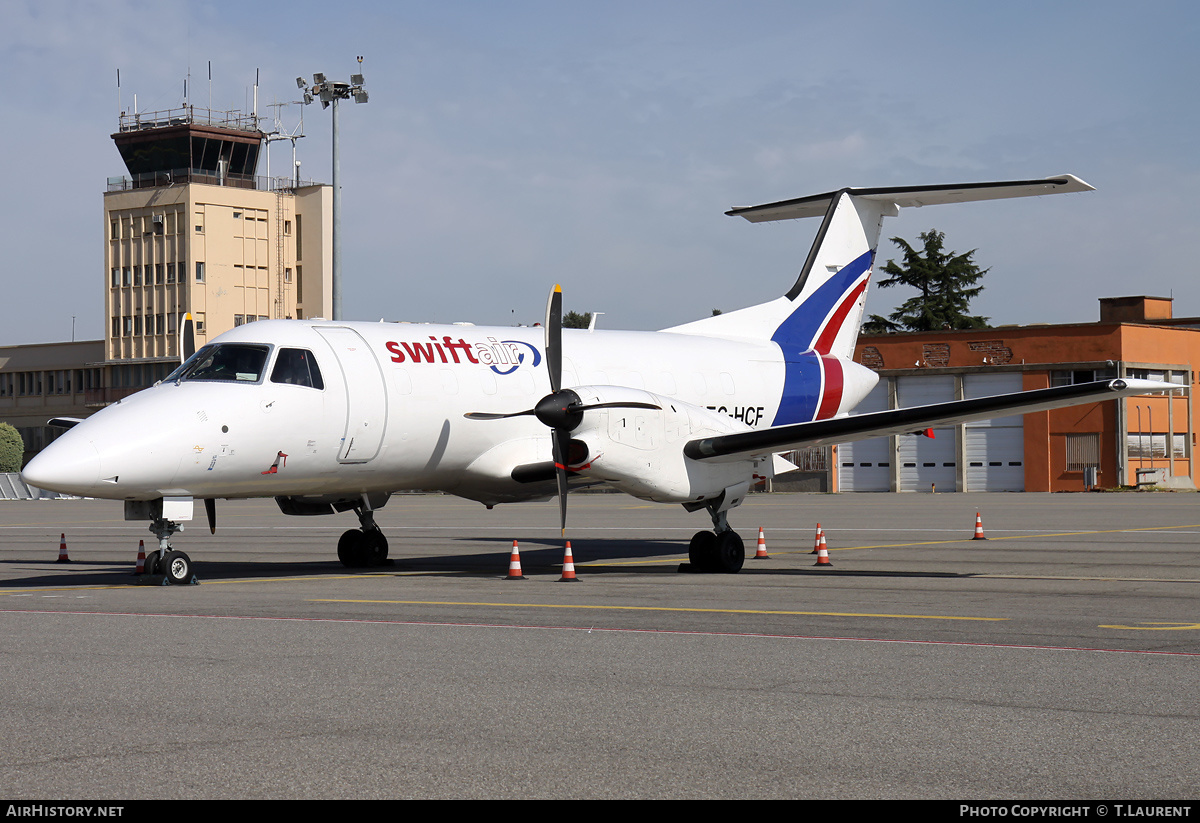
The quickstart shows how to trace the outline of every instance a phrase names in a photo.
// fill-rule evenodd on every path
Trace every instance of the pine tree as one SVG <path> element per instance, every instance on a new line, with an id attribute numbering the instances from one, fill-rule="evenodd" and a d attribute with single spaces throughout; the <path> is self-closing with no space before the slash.
<path id="1" fill-rule="evenodd" d="M 924 246 L 920 252 L 898 236 L 890 239 L 903 251 L 903 267 L 891 259 L 879 270 L 891 276 L 878 282 L 881 289 L 901 284 L 917 289 L 920 294 L 905 301 L 887 319 L 873 314 L 863 326 L 863 331 L 870 333 L 900 331 L 927 331 L 945 329 L 988 328 L 988 317 L 968 315 L 970 301 L 984 289 L 976 284 L 989 269 L 981 269 L 972 259 L 975 249 L 962 254 L 944 250 L 944 233 L 932 229 L 918 235 Z"/>
<path id="2" fill-rule="evenodd" d="M 590 312 L 581 314 L 574 311 L 569 311 L 562 317 L 562 328 L 568 328 L 585 329 L 589 328 L 592 316 Z"/>

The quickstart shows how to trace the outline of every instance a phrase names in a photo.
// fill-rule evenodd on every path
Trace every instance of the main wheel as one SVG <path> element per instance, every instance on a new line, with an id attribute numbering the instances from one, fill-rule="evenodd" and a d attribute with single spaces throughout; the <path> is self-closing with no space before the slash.
<path id="1" fill-rule="evenodd" d="M 367 565 L 368 557 L 367 536 L 358 528 L 345 531 L 339 540 L 337 552 L 339 559 L 346 568 L 357 568 Z"/>
<path id="2" fill-rule="evenodd" d="M 143 568 L 143 573 L 146 575 L 154 575 L 158 573 L 158 561 L 161 554 L 157 551 L 153 551 L 146 556 Z"/>
<path id="3" fill-rule="evenodd" d="M 709 530 L 695 533 L 689 544 L 689 560 L 694 570 L 706 572 L 715 570 L 717 559 L 717 535 Z"/>
<path id="4" fill-rule="evenodd" d="M 386 562 L 388 553 L 388 542 L 385 535 L 377 528 L 364 533 L 366 553 L 366 565 L 372 566 L 381 565 Z"/>
<path id="5" fill-rule="evenodd" d="M 731 530 L 715 535 L 716 543 L 715 560 L 716 570 L 725 573 L 737 573 L 742 569 L 745 558 L 744 543 L 737 533 Z"/>
<path id="6" fill-rule="evenodd" d="M 192 581 L 192 570 L 190 558 L 184 552 L 173 550 L 168 552 L 163 559 L 159 569 L 171 584 L 186 584 Z"/>

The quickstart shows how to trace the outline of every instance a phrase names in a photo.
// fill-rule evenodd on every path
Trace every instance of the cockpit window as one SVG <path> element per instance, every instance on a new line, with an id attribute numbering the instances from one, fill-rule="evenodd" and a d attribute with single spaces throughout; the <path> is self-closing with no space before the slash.
<path id="1" fill-rule="evenodd" d="M 311 352 L 302 349 L 282 348 L 279 352 L 276 362 L 271 374 L 271 382 L 304 386 L 323 390 L 324 386 L 319 368 Z"/>
<path id="2" fill-rule="evenodd" d="M 232 343 L 221 343 L 202 347 L 179 368 L 166 378 L 167 381 L 192 381 L 196 380 L 256 383 L 262 379 L 270 349 L 267 345 Z"/>

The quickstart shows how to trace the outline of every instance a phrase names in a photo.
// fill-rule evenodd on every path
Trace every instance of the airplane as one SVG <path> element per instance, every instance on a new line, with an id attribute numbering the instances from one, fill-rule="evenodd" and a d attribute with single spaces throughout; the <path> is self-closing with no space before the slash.
<path id="1" fill-rule="evenodd" d="M 901 208 L 1094 190 L 1074 175 L 1043 179 L 910 187 L 854 188 L 727 211 L 752 222 L 821 217 L 822 222 L 795 284 L 772 301 L 658 331 L 563 330 L 561 287 L 551 290 L 543 328 L 293 320 L 257 321 L 221 334 L 197 350 L 164 380 L 78 421 L 26 465 L 21 477 L 32 486 L 74 495 L 124 501 L 126 520 L 148 520 L 160 546 L 146 557 L 146 571 L 178 584 L 194 579 L 193 562 L 171 539 L 193 515 L 193 500 L 203 499 L 210 529 L 216 531 L 216 499 L 274 498 L 284 515 L 326 515 L 353 510 L 360 522 L 338 540 L 337 555 L 347 568 L 384 563 L 389 546 L 373 515 L 400 490 L 438 490 L 486 505 L 558 498 L 564 537 L 569 489 L 604 483 L 637 498 L 709 513 L 713 529 L 699 531 L 689 541 L 689 562 L 697 571 L 737 573 L 745 558 L 744 543 L 727 519 L 756 482 L 790 466 L 779 452 L 888 435 L 929 434 L 933 427 L 1167 390 L 1172 385 L 1149 380 L 1117 379 L 850 416 L 879 380 L 876 373 L 852 360 L 883 220 Z"/>

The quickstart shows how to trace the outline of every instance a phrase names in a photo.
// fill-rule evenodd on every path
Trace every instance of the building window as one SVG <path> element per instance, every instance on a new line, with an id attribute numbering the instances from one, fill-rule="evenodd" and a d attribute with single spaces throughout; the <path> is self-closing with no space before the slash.
<path id="1" fill-rule="evenodd" d="M 133 285 L 138 286 L 142 285 L 142 267 L 136 264 L 133 268 Z"/>
<path id="2" fill-rule="evenodd" d="M 110 239 L 115 240 L 119 239 L 119 225 L 118 221 L 114 220 L 110 222 Z"/>
<path id="3" fill-rule="evenodd" d="M 155 285 L 160 285 L 164 283 L 163 274 L 163 264 L 161 263 L 154 264 L 155 280 Z"/>
<path id="4" fill-rule="evenodd" d="M 166 283 L 175 283 L 176 279 L 175 262 L 168 262 L 166 265 Z"/>
<path id="5" fill-rule="evenodd" d="M 196 282 L 205 282 L 205 265 L 203 261 L 196 261 L 195 266 L 195 276 Z"/>
<path id="6" fill-rule="evenodd" d="M 289 267 L 285 269 L 284 279 L 286 283 L 292 283 L 292 269 Z"/>
<path id="7" fill-rule="evenodd" d="M 1099 455 L 1099 433 L 1066 434 L 1066 471 L 1070 472 L 1083 471 L 1089 468 L 1098 468 L 1100 464 Z"/>
<path id="8" fill-rule="evenodd" d="M 1104 368 L 1106 369 L 1060 370 L 1051 371 L 1051 386 L 1063 386 L 1112 379 L 1116 377 L 1116 368 Z"/>
<path id="9" fill-rule="evenodd" d="M 131 271 L 130 267 L 127 266 L 122 268 L 122 285 L 126 286 L 130 286 L 132 282 Z"/>
<path id="10" fill-rule="evenodd" d="M 120 285 L 120 277 L 119 270 L 116 266 L 111 269 L 111 286 L 115 288 Z"/>
<path id="11" fill-rule="evenodd" d="M 291 220 L 284 220 L 284 236 L 290 236 L 292 232 Z"/>

